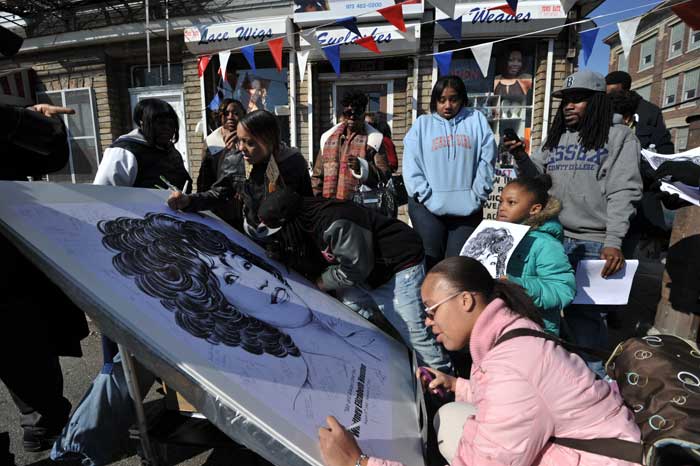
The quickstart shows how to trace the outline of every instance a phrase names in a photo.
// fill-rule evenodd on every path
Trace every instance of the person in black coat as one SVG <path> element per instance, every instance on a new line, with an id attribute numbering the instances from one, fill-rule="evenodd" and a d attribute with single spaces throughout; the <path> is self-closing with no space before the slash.
<path id="1" fill-rule="evenodd" d="M 82 356 L 80 342 L 89 332 L 85 316 L 49 278 L 28 260 L 3 231 L 0 242 L 0 254 L 5 266 L 0 269 L 0 314 L 3 319 L 3 334 L 0 339 L 0 375 L 20 413 L 20 422 L 24 431 L 23 444 L 25 451 L 38 451 L 49 448 L 67 420 L 72 405 L 63 395 L 63 378 L 58 356 Z M 5 148 L 0 179 L 26 181 L 28 177 L 37 177 L 62 169 L 68 161 L 69 151 L 66 130 L 61 120 L 50 116 L 65 113 L 75 113 L 70 109 L 41 104 L 29 109 L 0 105 L 0 146 Z"/>
<path id="2" fill-rule="evenodd" d="M 606 76 L 606 92 L 609 93 L 622 90 L 629 91 L 638 99 L 634 112 L 637 116 L 637 120 L 639 125 L 656 129 L 660 131 L 667 131 L 661 110 L 659 107 L 644 99 L 637 93 L 631 90 L 631 76 L 627 73 L 623 71 L 613 71 Z"/>

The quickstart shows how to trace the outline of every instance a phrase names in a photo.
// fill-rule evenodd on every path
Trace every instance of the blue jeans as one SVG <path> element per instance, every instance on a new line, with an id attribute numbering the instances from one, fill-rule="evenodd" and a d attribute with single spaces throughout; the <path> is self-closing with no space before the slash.
<path id="1" fill-rule="evenodd" d="M 604 350 L 607 349 L 607 342 L 608 332 L 605 317 L 608 310 L 608 306 L 584 305 L 572 305 L 564 309 L 564 319 L 573 338 L 575 343 L 582 346 Z M 600 259 L 600 254 L 603 247 L 602 243 L 565 237 L 563 245 L 570 262 L 575 271 L 579 260 Z M 584 354 L 583 356 L 588 366 L 601 377 L 605 378 L 605 370 L 602 361 Z"/>
<path id="2" fill-rule="evenodd" d="M 424 205 L 409 198 L 408 211 L 412 225 L 422 240 L 426 256 L 426 265 L 428 270 L 446 257 L 458 256 L 465 242 L 481 221 L 483 216 L 482 208 L 469 216 L 438 216 L 429 211 Z"/>
<path id="3" fill-rule="evenodd" d="M 354 288 L 341 291 L 339 295 L 342 302 L 356 312 L 366 318 L 370 317 L 373 310 L 379 310 L 398 332 L 406 344 L 416 352 L 419 363 L 431 367 L 449 374 L 453 371 L 450 359 L 443 347 L 436 340 L 431 330 L 427 328 L 424 321 L 422 300 L 420 292 L 420 288 L 425 277 L 425 262 L 400 271 L 389 281 L 375 289 L 371 289 L 366 286 L 358 286 Z"/>

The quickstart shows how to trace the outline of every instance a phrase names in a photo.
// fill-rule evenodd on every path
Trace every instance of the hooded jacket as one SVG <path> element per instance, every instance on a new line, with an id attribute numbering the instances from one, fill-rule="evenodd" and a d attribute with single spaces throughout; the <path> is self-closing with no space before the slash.
<path id="1" fill-rule="evenodd" d="M 564 447 L 550 442 L 551 436 L 579 439 L 616 438 L 636 442 L 640 441 L 640 433 L 633 416 L 609 383 L 597 379 L 582 359 L 550 341 L 534 337 L 515 338 L 494 346 L 499 337 L 509 330 L 520 328 L 541 329 L 531 321 L 512 313 L 502 300 L 494 299 L 482 312 L 475 324 L 468 344 L 473 361 L 470 379 L 457 379 L 455 394 L 456 400 L 473 404 L 478 412 L 465 420 L 461 439 L 451 466 L 632 466 L 631 463 Z M 370 457 L 369 466 L 399 466 L 397 463 Z"/>
<path id="2" fill-rule="evenodd" d="M 530 157 L 516 159 L 519 174 L 523 176 L 535 176 L 540 173 L 551 174 L 553 185 L 549 193 L 562 201 L 562 210 L 559 217 L 566 237 L 602 243 L 606 247 L 620 248 L 629 227 L 630 221 L 635 212 L 634 202 L 641 200 L 642 188 L 639 161 L 640 145 L 632 130 L 623 124 L 620 116 L 616 115 L 609 131 L 607 143 L 600 149 L 586 151 L 580 144 L 578 131 L 565 130 L 555 147 L 550 150 L 538 150 Z"/>
<path id="3" fill-rule="evenodd" d="M 149 144 L 138 128 L 125 135 L 119 137 L 105 152 L 99 166 L 93 183 L 97 185 L 127 186 L 153 189 L 166 184 L 161 178 L 165 178 L 172 185 L 182 190 L 187 182 L 189 192 L 192 187 L 192 180 L 186 169 L 181 155 L 172 144 L 168 150 L 163 150 Z"/>
<path id="4" fill-rule="evenodd" d="M 481 113 L 473 109 L 464 107 L 453 119 L 447 120 L 435 113 L 419 117 L 404 138 L 403 175 L 409 196 L 424 204 L 432 214 L 439 215 L 468 216 L 479 210 L 492 190 L 496 149 L 494 137 L 486 119 Z"/>
<path id="5" fill-rule="evenodd" d="M 562 204 L 555 198 L 551 196 L 544 209 L 538 214 L 531 217 L 524 223 L 532 227 L 515 249 L 508 263 L 507 279 L 523 287 L 542 313 L 547 331 L 558 336 L 562 310 L 572 302 L 576 292 L 575 274 L 562 245 L 563 237 L 563 229 L 557 218 Z"/>

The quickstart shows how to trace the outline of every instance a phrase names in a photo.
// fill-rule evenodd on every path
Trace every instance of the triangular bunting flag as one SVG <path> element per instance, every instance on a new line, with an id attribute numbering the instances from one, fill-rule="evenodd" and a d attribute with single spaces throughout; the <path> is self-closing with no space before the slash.
<path id="1" fill-rule="evenodd" d="M 635 37 L 637 29 L 641 19 L 641 16 L 639 16 L 629 20 L 617 23 L 621 45 L 622 45 L 624 55 L 626 60 L 629 58 L 629 54 Z"/>
<path id="2" fill-rule="evenodd" d="M 516 16 L 516 11 L 508 4 L 504 4 L 506 5 L 501 5 L 489 8 L 488 7 L 488 11 L 500 10 L 511 16 Z"/>
<path id="3" fill-rule="evenodd" d="M 340 74 L 340 44 L 325 47 L 323 47 L 322 50 L 327 59 L 331 64 L 337 76 L 341 75 Z"/>
<path id="4" fill-rule="evenodd" d="M 357 21 L 356 17 L 347 17 L 345 18 L 337 19 L 335 23 L 344 27 L 355 34 L 359 37 L 363 37 L 359 30 L 357 26 Z"/>
<path id="5" fill-rule="evenodd" d="M 282 52 L 284 37 L 280 37 L 267 41 L 268 48 L 269 48 L 275 62 L 278 71 L 282 71 Z"/>
<path id="6" fill-rule="evenodd" d="M 202 56 L 198 56 L 198 63 L 197 65 L 198 69 L 198 77 L 202 77 L 211 59 L 211 55 L 206 55 Z"/>
<path id="7" fill-rule="evenodd" d="M 218 111 L 218 108 L 221 102 L 221 99 L 220 92 L 217 91 L 217 92 L 212 99 L 208 105 L 208 107 L 211 111 L 216 112 Z"/>
<path id="8" fill-rule="evenodd" d="M 247 45 L 249 46 L 242 47 L 240 50 L 242 54 L 243 54 L 250 66 L 253 71 L 256 71 L 256 67 L 254 53 L 254 45 Z"/>
<path id="9" fill-rule="evenodd" d="M 448 18 L 437 20 L 437 23 L 457 41 L 461 43 L 462 20 L 461 16 L 455 19 Z"/>
<path id="10" fill-rule="evenodd" d="M 323 52 L 323 48 L 319 42 L 317 38 L 315 32 L 315 28 L 307 31 L 302 31 L 300 34 L 309 44 L 320 52 Z"/>
<path id="11" fill-rule="evenodd" d="M 581 46 L 583 55 L 584 62 L 584 66 L 586 66 L 590 58 L 597 35 L 598 35 L 599 29 L 590 29 L 579 33 L 581 42 Z"/>
<path id="12" fill-rule="evenodd" d="M 226 75 L 227 65 L 230 55 L 230 51 L 223 51 L 218 53 L 220 66 L 220 69 L 219 69 L 221 77 L 225 80 L 227 79 L 227 73 Z"/>
<path id="13" fill-rule="evenodd" d="M 398 4 L 387 7 L 381 8 L 377 10 L 388 22 L 395 26 L 398 30 L 402 32 L 406 32 L 406 28 L 403 16 L 403 8 L 402 4 Z"/>
<path id="14" fill-rule="evenodd" d="M 672 10 L 682 21 L 695 30 L 700 30 L 700 0 L 692 0 L 692 1 L 680 3 L 671 7 Z"/>
<path id="15" fill-rule="evenodd" d="M 434 7 L 438 9 L 451 18 L 455 19 L 455 12 L 456 0 L 429 0 Z"/>
<path id="16" fill-rule="evenodd" d="M 361 46 L 375 53 L 379 54 L 380 53 L 375 40 L 372 35 L 360 38 L 354 41 L 356 44 Z"/>
<path id="17" fill-rule="evenodd" d="M 411 42 L 415 42 L 416 40 L 416 33 L 417 31 L 416 26 L 410 26 L 409 28 L 408 26 L 406 32 L 400 33 L 399 33 L 406 41 Z"/>
<path id="18" fill-rule="evenodd" d="M 566 14 L 567 13 L 568 13 L 575 4 L 577 0 L 560 0 L 560 2 Z"/>
<path id="19" fill-rule="evenodd" d="M 450 74 L 450 70 L 452 58 L 452 51 L 448 51 L 433 55 L 438 66 L 439 74 L 443 76 Z"/>
<path id="20" fill-rule="evenodd" d="M 485 79 L 489 75 L 489 66 L 492 52 L 493 42 L 486 43 L 471 47 L 472 53 Z"/>
<path id="21" fill-rule="evenodd" d="M 509 5 L 512 10 L 512 11 L 517 13 L 517 10 L 518 0 L 506 0 L 507 4 Z"/>
<path id="22" fill-rule="evenodd" d="M 296 52 L 297 64 L 299 69 L 300 77 L 300 82 L 303 82 L 305 76 L 307 61 L 310 53 L 310 49 L 300 51 Z"/>

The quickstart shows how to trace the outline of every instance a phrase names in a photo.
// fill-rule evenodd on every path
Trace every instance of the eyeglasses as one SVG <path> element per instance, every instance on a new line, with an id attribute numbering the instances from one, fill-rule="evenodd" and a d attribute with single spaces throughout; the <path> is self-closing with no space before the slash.
<path id="1" fill-rule="evenodd" d="M 436 314 L 438 307 L 447 302 L 455 297 L 459 296 L 464 291 L 459 291 L 447 297 L 435 304 L 431 306 L 424 308 L 425 315 L 431 318 Z"/>

